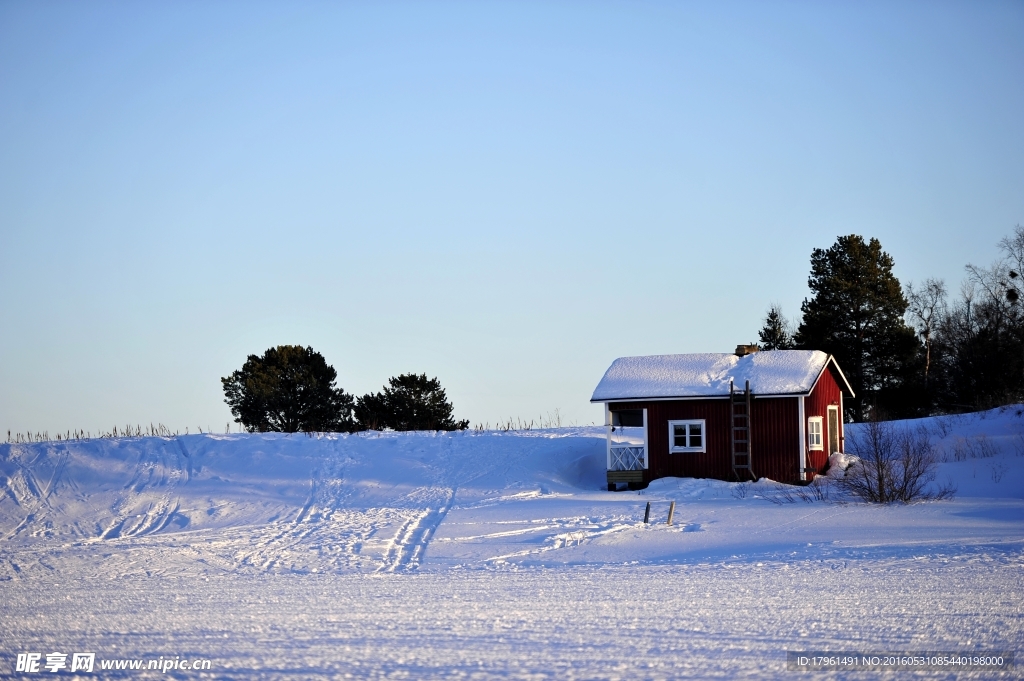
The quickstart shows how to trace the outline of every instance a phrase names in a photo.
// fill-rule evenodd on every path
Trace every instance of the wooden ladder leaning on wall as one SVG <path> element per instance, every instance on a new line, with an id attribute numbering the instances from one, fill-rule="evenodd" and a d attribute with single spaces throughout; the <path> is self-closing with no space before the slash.
<path id="1" fill-rule="evenodd" d="M 751 394 L 748 380 L 743 391 L 736 391 L 733 382 L 730 380 L 730 402 L 731 456 L 733 475 L 740 481 L 757 479 L 752 466 L 751 440 L 750 436 Z"/>

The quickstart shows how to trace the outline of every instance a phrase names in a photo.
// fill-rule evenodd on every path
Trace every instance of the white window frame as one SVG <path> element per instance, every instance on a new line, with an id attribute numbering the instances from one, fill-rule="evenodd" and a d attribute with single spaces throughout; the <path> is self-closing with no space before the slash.
<path id="1" fill-rule="evenodd" d="M 707 434 L 706 423 L 704 419 L 689 419 L 685 420 L 668 420 L 669 453 L 702 453 L 706 452 L 707 442 Z M 683 425 L 687 426 L 687 442 L 689 442 L 690 435 L 689 426 L 694 425 L 699 425 L 701 432 L 701 447 L 675 447 L 674 428 L 679 425 Z"/>
<path id="2" fill-rule="evenodd" d="M 812 451 L 822 451 L 824 447 L 823 442 L 823 417 L 819 416 L 812 416 L 807 419 L 808 423 L 808 431 L 807 435 L 808 441 L 808 449 Z"/>

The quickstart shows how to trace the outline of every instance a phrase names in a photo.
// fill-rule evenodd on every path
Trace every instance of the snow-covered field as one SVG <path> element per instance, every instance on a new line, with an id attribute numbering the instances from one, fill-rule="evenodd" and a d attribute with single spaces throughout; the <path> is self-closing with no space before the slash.
<path id="1" fill-rule="evenodd" d="M 216 678 L 653 678 L 788 677 L 786 652 L 1021 651 L 1024 638 L 1024 419 L 1015 408 L 968 416 L 923 420 L 943 458 L 938 480 L 953 479 L 959 488 L 955 500 L 880 507 L 849 500 L 805 501 L 766 481 L 749 486 L 705 480 L 665 479 L 640 492 L 604 492 L 604 431 L 593 428 L 506 433 L 373 433 L 344 436 L 216 435 L 0 445 L 0 675 L 14 674 L 17 653 L 96 652 L 96 676 Z M 210 671 L 99 671 L 100 660 L 160 658 L 210 659 Z M 1000 673 L 921 671 L 919 676 L 1017 678 L 1018 669 Z M 673 525 L 664 523 L 672 500 L 677 503 Z M 642 523 L 646 502 L 652 503 L 652 524 Z"/>

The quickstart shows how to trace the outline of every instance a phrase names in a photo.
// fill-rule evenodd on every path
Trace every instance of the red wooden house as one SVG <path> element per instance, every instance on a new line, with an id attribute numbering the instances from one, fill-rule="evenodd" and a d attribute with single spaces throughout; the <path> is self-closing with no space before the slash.
<path id="1" fill-rule="evenodd" d="M 605 404 L 607 432 L 607 480 L 609 489 L 644 487 L 653 480 L 665 476 L 717 478 L 723 480 L 750 480 L 764 477 L 783 482 L 808 481 L 825 470 L 830 452 L 843 451 L 843 399 L 854 394 L 834 358 L 822 352 L 799 350 L 757 351 L 756 346 L 739 346 L 734 354 L 711 353 L 619 358 L 612 363 L 594 392 L 591 402 Z"/>

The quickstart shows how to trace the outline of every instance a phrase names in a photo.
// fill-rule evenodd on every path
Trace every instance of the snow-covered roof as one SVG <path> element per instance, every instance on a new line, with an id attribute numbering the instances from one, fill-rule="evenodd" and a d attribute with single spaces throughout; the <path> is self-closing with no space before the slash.
<path id="1" fill-rule="evenodd" d="M 707 353 L 627 357 L 616 359 L 606 372 L 591 398 L 592 402 L 632 399 L 657 398 L 715 397 L 729 395 L 730 379 L 738 390 L 743 390 L 748 379 L 752 393 L 759 395 L 805 394 L 810 392 L 821 373 L 830 362 L 830 356 L 823 352 L 812 350 L 778 350 L 757 352 L 740 357 L 730 353 Z M 837 380 L 846 393 L 853 394 L 840 371 Z"/>

